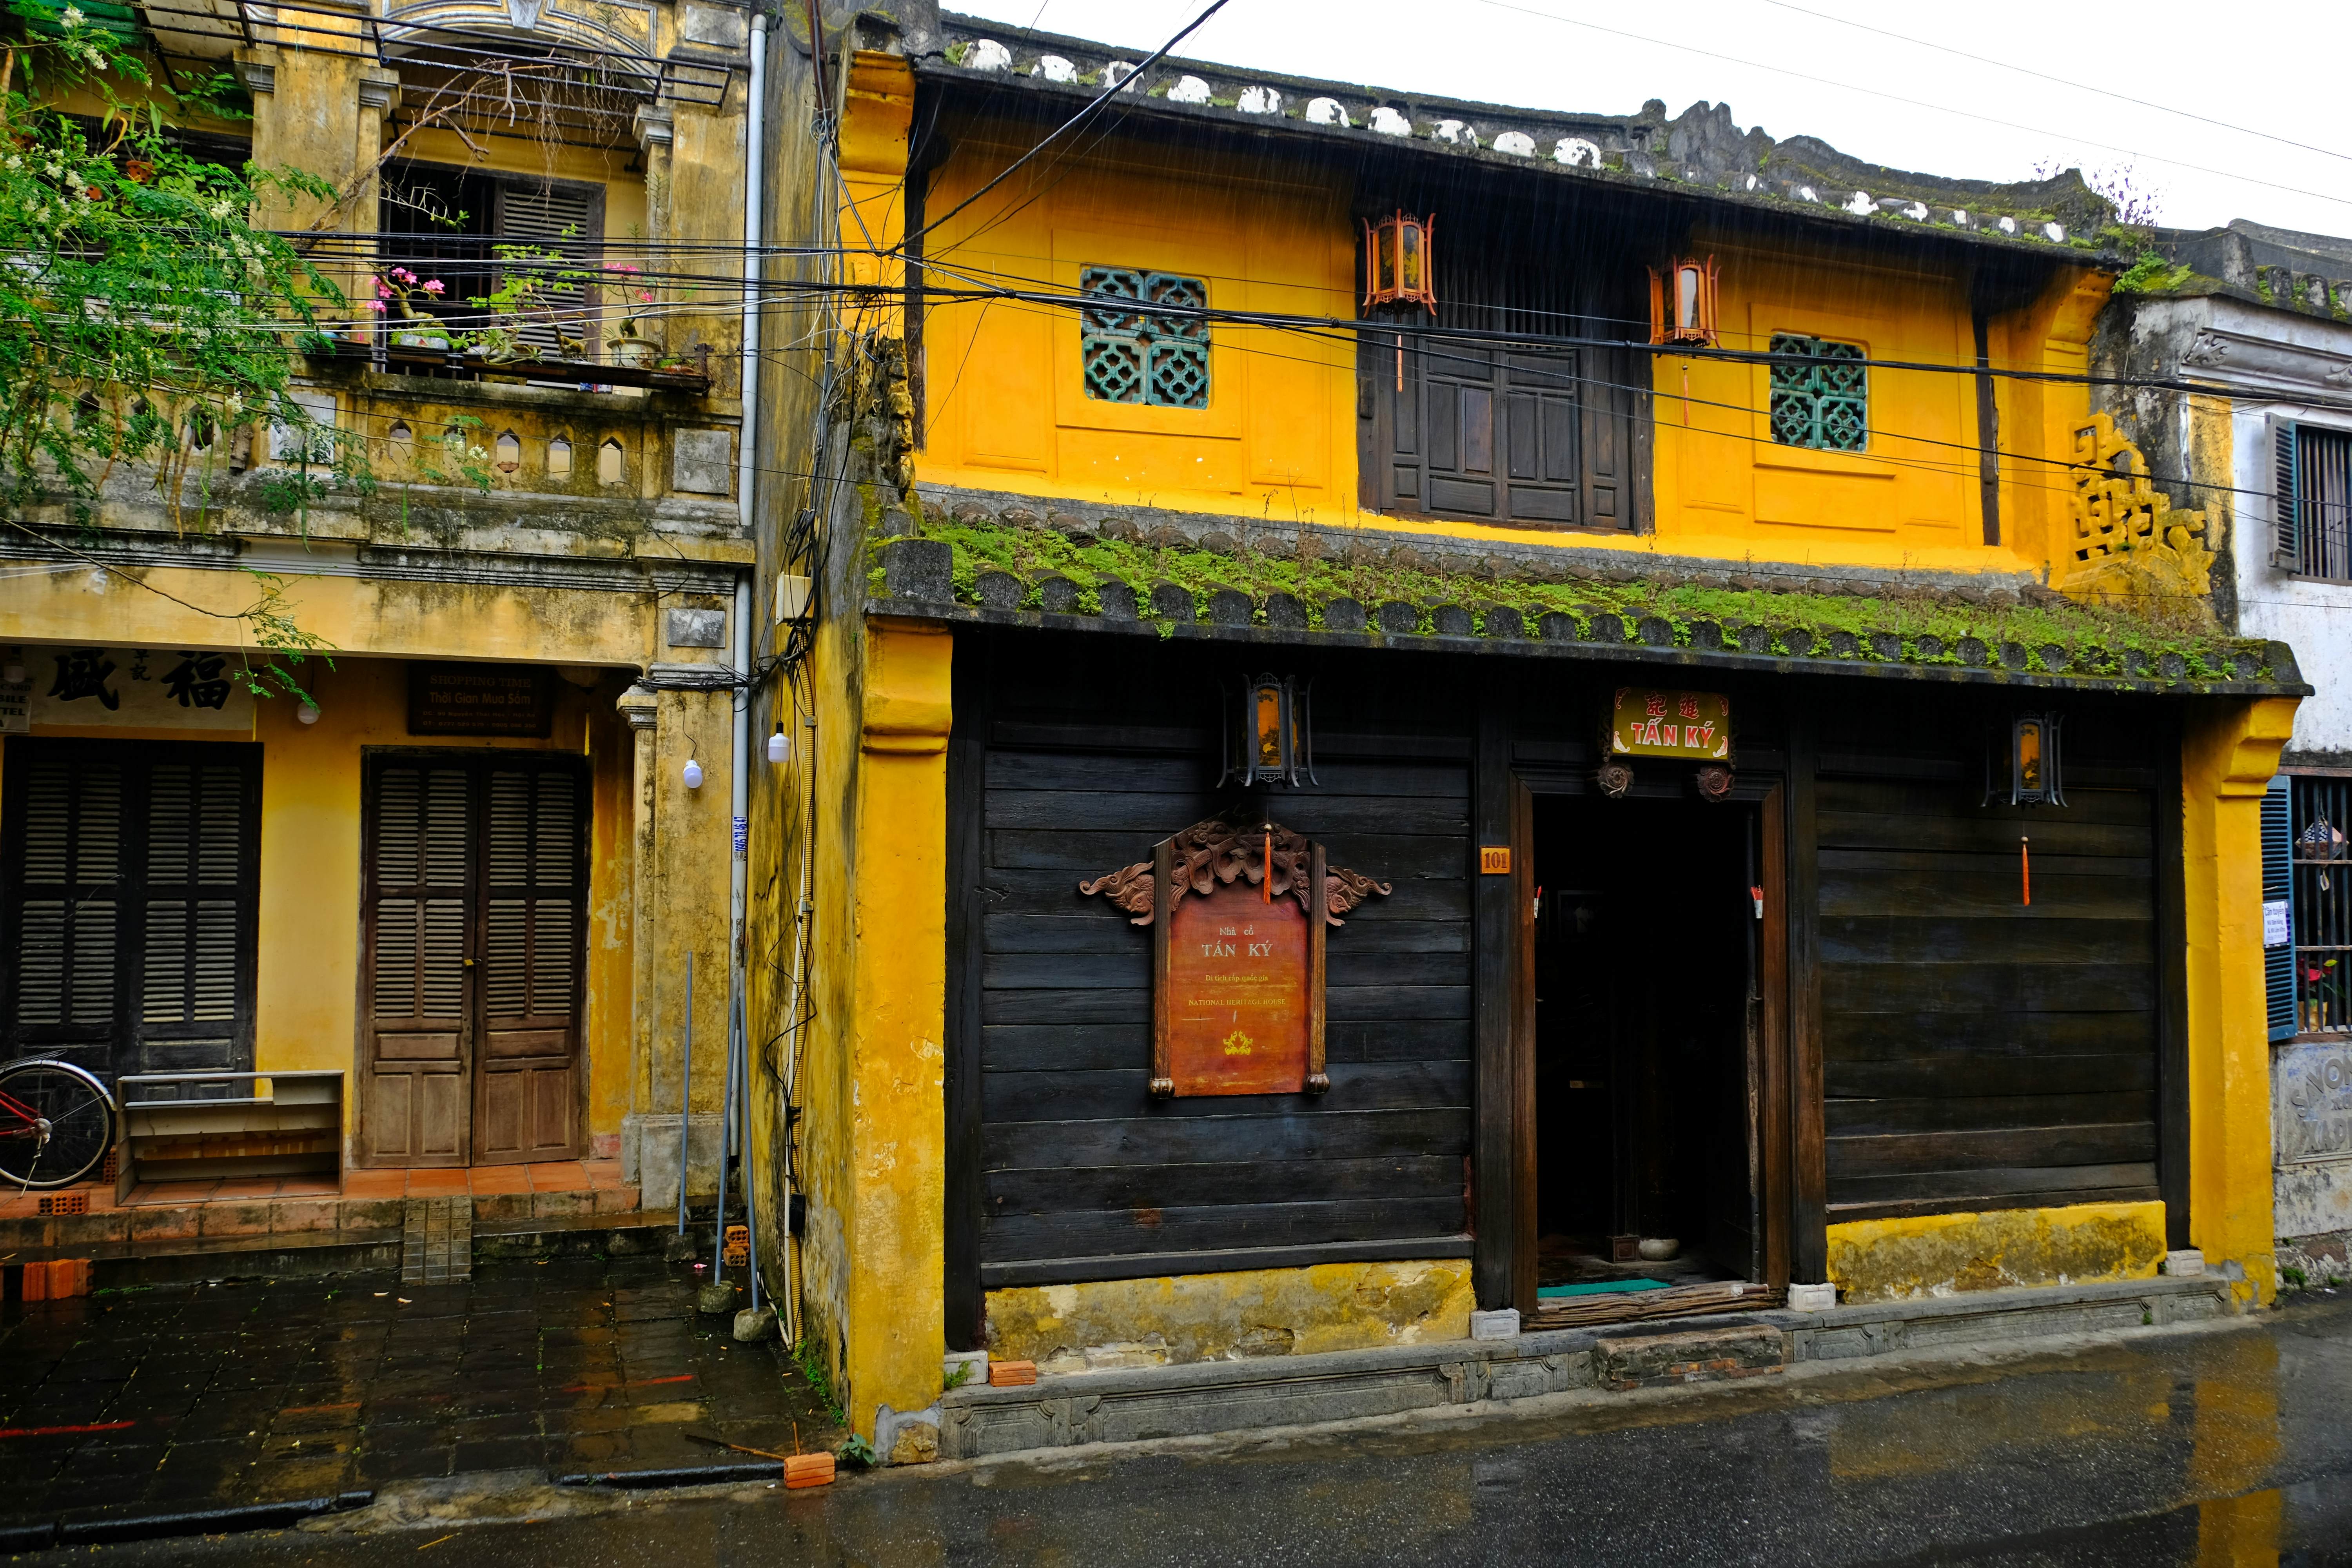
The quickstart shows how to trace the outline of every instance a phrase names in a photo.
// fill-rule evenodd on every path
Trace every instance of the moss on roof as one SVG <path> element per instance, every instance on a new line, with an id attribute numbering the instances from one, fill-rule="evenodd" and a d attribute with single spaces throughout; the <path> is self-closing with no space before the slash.
<path id="1" fill-rule="evenodd" d="M 1505 606 L 1520 612 L 1531 637 L 1547 614 L 1570 617 L 1578 640 L 1662 640 L 1644 622 L 1664 624 L 1675 647 L 1712 646 L 1701 628 L 1711 626 L 1736 646 L 1782 656 L 1947 667 L 2001 663 L 2004 644 L 2022 648 L 2027 671 L 2145 679 L 2165 670 L 2167 678 L 2205 682 L 2246 679 L 2240 658 L 2250 655 L 2263 681 L 2296 677 L 2273 670 L 2267 642 L 2231 637 L 2210 628 L 2164 626 L 2122 609 L 2082 605 L 2051 594 L 2032 604 L 1972 604 L 1958 596 L 1915 593 L 1874 596 L 1726 587 L 1658 578 L 1629 582 L 1504 580 L 1369 558 L 1293 556 L 1244 547 L 1227 552 L 1061 533 L 1050 528 L 952 521 L 930 512 L 919 524 L 920 534 L 952 546 L 956 598 L 979 605 L 981 575 L 1000 570 L 1021 582 L 1021 608 L 1042 609 L 1044 584 L 1056 575 L 1074 584 L 1078 613 L 1101 614 L 1101 587 L 1121 582 L 1134 591 L 1143 618 L 1174 626 L 1152 611 L 1151 590 L 1171 583 L 1190 592 L 1195 622 L 1210 621 L 1210 595 L 1229 587 L 1251 597 L 1255 625 L 1266 625 L 1268 596 L 1286 593 L 1301 602 L 1310 628 L 1326 630 L 1325 609 L 1335 600 L 1351 600 L 1372 612 L 1384 603 L 1414 605 L 1418 630 L 1432 633 L 1440 605 Z M 1769 630 L 1762 647 L 1737 636 L 1750 627 Z M 2168 654 L 2179 659 L 2179 674 L 2166 670 Z"/>

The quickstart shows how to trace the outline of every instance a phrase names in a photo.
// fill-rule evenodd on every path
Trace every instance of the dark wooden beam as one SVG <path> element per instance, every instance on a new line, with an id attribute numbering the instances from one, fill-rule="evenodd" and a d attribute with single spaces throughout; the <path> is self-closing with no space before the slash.
<path id="1" fill-rule="evenodd" d="M 1513 978 L 1518 935 L 1515 921 L 1517 877 L 1480 874 L 1480 847 L 1512 844 L 1511 707 L 1507 697 L 1490 686 L 1479 700 L 1472 790 L 1473 840 L 1466 847 L 1473 883 L 1475 1063 L 1474 1199 L 1474 1287 L 1479 1307 L 1491 1310 L 1515 1305 L 1517 1295 L 1517 1165 L 1515 1124 L 1519 1100 Z"/>
<path id="2" fill-rule="evenodd" d="M 1826 1280 L 1826 1183 L 1819 918 L 1818 839 L 1815 777 L 1817 745 L 1812 711 L 1801 701 L 1793 705 L 1789 721 L 1786 827 L 1786 899 L 1791 1164 L 1790 1270 L 1795 1281 L 1811 1283 Z"/>
<path id="3" fill-rule="evenodd" d="M 2168 1247 L 2176 1249 L 2190 1247 L 2190 1173 L 2186 900 L 2180 729 L 2178 710 L 2168 713 L 2156 738 L 2159 776 L 2153 827 L 2157 904 L 2155 931 L 2158 985 L 2158 1182 L 2165 1205 Z"/>
<path id="4" fill-rule="evenodd" d="M 966 632 L 957 637 L 951 679 L 952 724 L 947 754 L 946 901 L 944 1324 L 946 1347 L 955 1351 L 985 1348 L 984 1294 L 982 1279 L 982 1014 L 983 947 L 984 825 L 989 638 Z"/>

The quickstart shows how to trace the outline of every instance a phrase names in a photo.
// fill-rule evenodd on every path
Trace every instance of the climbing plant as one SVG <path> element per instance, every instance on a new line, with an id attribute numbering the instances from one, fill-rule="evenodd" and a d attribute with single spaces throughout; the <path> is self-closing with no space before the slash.
<path id="1" fill-rule="evenodd" d="M 255 223 L 256 207 L 332 195 L 324 183 L 299 171 L 225 167 L 192 153 L 173 132 L 192 112 L 216 119 L 239 112 L 233 79 L 176 72 L 148 58 L 127 10 L 13 0 L 0 38 L 0 504 L 11 526 L 23 530 L 27 508 L 62 506 L 86 527 L 101 488 L 121 469 L 150 479 L 176 529 L 186 530 L 191 499 L 201 520 L 212 486 L 242 439 L 262 444 L 257 497 L 271 510 L 300 513 L 334 486 L 369 487 L 362 449 L 291 395 L 296 350 L 343 311 L 341 292 L 290 243 Z M 325 645 L 294 623 L 275 584 L 251 607 L 227 615 L 268 657 L 248 676 L 257 690 L 299 691 L 286 666 Z"/>

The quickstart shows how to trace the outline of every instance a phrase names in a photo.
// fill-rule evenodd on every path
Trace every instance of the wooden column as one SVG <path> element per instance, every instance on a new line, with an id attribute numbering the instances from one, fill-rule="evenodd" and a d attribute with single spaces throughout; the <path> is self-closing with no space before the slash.
<path id="1" fill-rule="evenodd" d="M 952 675 L 953 718 L 947 752 L 945 1076 L 943 1289 L 945 1342 L 950 1350 L 972 1351 L 985 1346 L 985 1309 L 980 1244 L 983 1210 L 982 1100 L 982 995 L 985 931 L 983 905 L 987 658 L 977 638 L 959 638 Z"/>
<path id="2" fill-rule="evenodd" d="M 1786 803 L 1786 909 L 1791 1173 L 1790 1278 L 1797 1282 L 1816 1283 L 1826 1280 L 1826 1180 L 1819 928 L 1819 883 L 1816 788 L 1817 743 L 1813 717 L 1799 699 L 1790 716 Z"/>
<path id="3" fill-rule="evenodd" d="M 1516 1305 L 1516 1242 L 1518 1176 L 1514 1122 L 1518 1100 L 1513 983 L 1516 944 L 1515 876 L 1481 874 L 1479 847 L 1511 844 L 1511 714 L 1504 698 L 1489 689 L 1479 702 L 1472 781 L 1472 841 L 1468 847 L 1473 900 L 1474 989 L 1474 1289 L 1480 1309 L 1494 1310 Z"/>

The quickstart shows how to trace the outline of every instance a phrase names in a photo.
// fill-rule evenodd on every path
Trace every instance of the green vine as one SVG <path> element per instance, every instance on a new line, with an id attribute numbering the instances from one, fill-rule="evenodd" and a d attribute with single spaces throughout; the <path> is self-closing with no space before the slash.
<path id="1" fill-rule="evenodd" d="M 954 592 L 959 602 L 979 604 L 982 573 L 1003 571 L 1022 583 L 1021 608 L 1042 609 L 1044 584 L 1055 575 L 1072 583 L 1079 613 L 1102 614 L 1101 588 L 1117 581 L 1135 592 L 1139 614 L 1171 635 L 1175 622 L 1153 614 L 1153 585 L 1171 583 L 1190 595 L 1195 622 L 1208 622 L 1210 595 L 1222 589 L 1237 589 L 1252 600 L 1254 624 L 1267 625 L 1267 596 L 1283 593 L 1299 599 L 1311 627 L 1324 630 L 1326 608 L 1333 599 L 1353 599 L 1370 617 L 1384 604 L 1413 605 L 1418 633 L 1432 633 L 1439 606 L 1503 606 L 1518 611 L 1531 638 L 1547 614 L 1569 616 L 1579 639 L 1591 639 L 1602 616 L 1616 617 L 1623 641 L 1635 642 L 1643 621 L 1664 623 L 1675 647 L 1692 647 L 1702 626 L 1712 625 L 1728 640 L 1741 628 L 1769 628 L 1769 653 L 1792 658 L 1792 635 L 1810 639 L 1804 657 L 1950 667 L 1968 665 L 1959 644 L 1972 637 L 1985 645 L 1987 662 L 1999 663 L 2002 644 L 2021 645 L 2029 671 L 2049 672 L 2043 647 L 2063 650 L 2067 674 L 2126 676 L 2124 655 L 2137 651 L 2154 666 L 2166 655 L 2178 655 L 2189 679 L 2231 679 L 2234 657 L 2248 652 L 2268 668 L 2267 644 L 2157 624 L 2120 609 L 2076 604 L 1978 605 L 1921 594 L 1874 597 L 1705 586 L 1659 576 L 1628 582 L 1503 580 L 1343 554 L 1300 560 L 1243 548 L 1231 553 L 1107 540 L 1080 543 L 1049 529 L 925 519 L 920 533 L 952 546 Z M 1855 639 L 1852 651 L 1839 651 L 1831 640 L 1841 632 Z M 1879 645 L 1890 636 L 1900 647 L 1892 654 Z"/>

